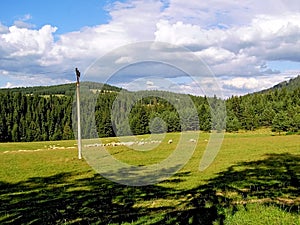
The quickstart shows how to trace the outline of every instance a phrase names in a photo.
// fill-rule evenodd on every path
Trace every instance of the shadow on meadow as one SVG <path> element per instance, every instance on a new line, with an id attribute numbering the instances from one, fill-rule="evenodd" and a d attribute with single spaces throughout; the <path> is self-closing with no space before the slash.
<path id="1" fill-rule="evenodd" d="M 267 156 L 262 160 L 239 163 L 218 174 L 215 178 L 208 180 L 206 184 L 190 190 L 181 191 L 156 185 L 141 187 L 130 187 L 113 183 L 103 178 L 99 175 L 89 178 L 71 179 L 78 174 L 64 173 L 49 177 L 42 177 L 32 178 L 20 183 L 12 184 L 0 182 L 0 198 L 1 202 L 0 219 L 0 224 L 120 224 L 125 223 L 146 224 L 212 224 L 216 222 L 223 225 L 225 218 L 225 210 L 233 214 L 238 210 L 237 205 L 242 205 L 246 208 L 248 203 L 257 202 L 264 204 L 271 204 L 283 208 L 287 208 L 290 213 L 299 213 L 300 179 L 300 156 L 288 154 L 272 154 Z M 156 207 L 142 203 L 147 202 L 156 202 L 161 200 L 168 200 L 176 202 L 176 204 Z M 188 174 L 178 174 L 172 177 L 171 181 L 179 183 L 184 179 L 188 179 Z"/>
<path id="2" fill-rule="evenodd" d="M 224 224 L 226 212 L 234 215 L 238 210 L 238 206 L 243 206 L 247 211 L 247 204 L 258 203 L 268 206 L 275 206 L 288 212 L 292 213 L 299 214 L 300 210 L 300 156 L 289 154 L 269 154 L 262 160 L 238 163 L 230 167 L 225 171 L 218 173 L 216 177 L 207 181 L 207 184 L 181 193 L 183 195 L 190 196 L 185 211 L 174 211 L 165 216 L 164 220 L 157 224 L 163 224 L 168 221 L 172 220 L 172 224 L 213 224 L 214 221 L 218 224 Z"/>

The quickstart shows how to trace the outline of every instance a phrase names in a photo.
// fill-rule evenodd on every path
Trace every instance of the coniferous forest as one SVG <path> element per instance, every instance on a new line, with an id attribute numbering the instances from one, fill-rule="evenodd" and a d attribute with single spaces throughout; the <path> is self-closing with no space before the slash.
<path id="1" fill-rule="evenodd" d="M 116 87 L 90 82 L 86 82 L 90 95 L 93 95 L 96 103 L 92 114 L 96 123 L 97 135 L 101 137 L 116 136 L 114 126 L 118 131 L 118 135 L 141 134 L 167 132 L 173 132 L 185 130 L 200 130 L 204 131 L 217 130 L 224 128 L 229 132 L 236 132 L 240 130 L 254 130 L 264 127 L 268 127 L 279 134 L 283 132 L 299 133 L 300 129 L 300 76 L 288 82 L 284 82 L 264 91 L 243 96 L 233 96 L 225 100 L 196 96 L 190 96 L 196 109 L 198 120 L 191 116 L 193 113 L 191 108 L 185 104 L 185 95 L 167 92 L 152 91 L 147 97 L 137 100 L 133 106 L 127 106 L 125 100 L 119 103 L 120 110 L 125 112 L 129 107 L 131 112 L 127 115 L 130 127 L 122 126 L 122 118 L 118 118 L 111 123 L 112 107 L 121 89 Z M 17 88 L 11 89 L 0 89 L 0 142 L 63 140 L 74 139 L 74 132 L 72 126 L 72 113 L 75 95 L 75 84 L 68 84 L 48 87 Z M 227 117 L 221 113 L 212 112 L 213 108 L 225 104 Z M 139 92 L 128 92 L 127 98 L 138 98 Z M 212 116 L 218 117 L 222 124 L 212 123 Z M 83 137 L 89 137 L 90 130 L 82 129 Z M 179 116 L 178 107 L 184 108 Z M 172 103 L 165 99 L 173 99 Z M 178 102 L 178 106 L 173 102 Z"/>

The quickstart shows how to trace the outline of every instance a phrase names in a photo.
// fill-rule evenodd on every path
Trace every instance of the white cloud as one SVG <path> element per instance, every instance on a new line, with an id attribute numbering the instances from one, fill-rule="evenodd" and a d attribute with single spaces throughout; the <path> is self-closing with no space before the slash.
<path id="1" fill-rule="evenodd" d="M 112 20 L 109 23 L 93 27 L 87 27 L 79 31 L 61 35 L 59 41 L 57 41 L 51 51 L 46 56 L 42 58 L 42 63 L 45 65 L 58 64 L 62 63 L 66 59 L 80 59 L 86 61 L 84 65 L 85 67 L 95 59 L 119 47 L 133 42 L 153 39 L 155 28 L 156 30 L 156 21 L 160 14 L 161 3 L 158 1 L 129 1 L 124 3 L 118 2 L 115 3 L 108 8 Z"/>
<path id="2" fill-rule="evenodd" d="M 12 83 L 9 82 L 8 81 L 4 87 L 5 88 L 10 88 L 14 87 Z"/>
<path id="3" fill-rule="evenodd" d="M 89 27 L 84 29 L 79 32 L 74 32 L 66 34 L 60 36 L 59 40 L 56 42 L 51 50 L 41 58 L 41 63 L 44 65 L 59 65 L 71 61 L 87 61 L 91 63 L 90 59 L 95 59 L 108 51 L 113 49 L 117 46 L 122 45 L 128 43 L 129 39 L 125 33 L 123 33 L 121 28 L 117 27 L 113 27 L 106 25 L 101 25 L 101 26 L 90 28 Z"/>
<path id="4" fill-rule="evenodd" d="M 195 52 L 196 55 L 201 58 L 205 59 L 206 62 L 211 65 L 217 64 L 221 64 L 225 62 L 227 62 L 233 60 L 237 58 L 237 55 L 233 52 L 227 50 L 223 48 L 215 47 L 210 47 L 203 50 L 204 51 Z"/>
<path id="5" fill-rule="evenodd" d="M 28 22 L 26 21 L 28 21 L 33 18 L 32 17 L 30 14 L 25 14 L 25 15 L 19 18 L 18 20 L 14 21 L 14 26 L 18 27 L 19 28 L 29 28 L 27 29 L 34 28 L 35 26 L 35 25 Z"/>
<path id="6" fill-rule="evenodd" d="M 293 61 L 299 61 L 300 51 L 299 46 L 300 48 L 299 34 L 300 36 L 300 13 L 296 14 L 279 16 L 275 17 L 265 16 L 260 16 L 253 20 L 252 24 L 247 30 L 244 28 L 239 29 L 241 36 L 241 41 L 245 43 L 252 43 L 249 47 L 242 49 L 246 54 L 251 55 L 260 55 L 265 59 L 269 60 L 280 59 L 288 58 Z"/>
<path id="7" fill-rule="evenodd" d="M 53 43 L 53 38 L 52 34 L 58 29 L 49 25 L 44 25 L 41 29 L 37 30 L 33 30 L 25 28 L 19 28 L 15 26 L 10 26 L 8 32 L 0 35 L 0 47 L 6 50 L 9 57 L 16 57 L 32 55 L 39 55 L 44 54 L 52 47 Z"/>
<path id="8" fill-rule="evenodd" d="M 0 34 L 7 33 L 9 31 L 8 27 L 4 25 L 0 22 Z"/>
<path id="9" fill-rule="evenodd" d="M 8 75 L 10 73 L 8 71 L 4 70 L 0 70 L 1 75 Z"/>
<path id="10" fill-rule="evenodd" d="M 148 81 L 145 83 L 149 86 L 153 86 L 154 84 L 154 82 L 152 81 Z"/>
<path id="11" fill-rule="evenodd" d="M 299 1 L 295 0 L 267 0 L 263 1 L 251 0 L 238 1 L 234 0 L 214 0 L 206 1 L 184 0 L 186 1 L 178 0 L 168 0 L 168 6 L 162 14 L 163 18 L 166 19 L 172 23 L 176 23 L 177 21 L 181 21 L 184 23 L 189 23 L 204 27 L 202 28 L 220 27 L 224 28 L 238 25 L 239 26 L 249 24 L 255 15 L 280 15 L 284 13 L 288 13 L 291 14 L 300 11 Z"/>
<path id="12" fill-rule="evenodd" d="M 63 77 L 61 77 L 61 78 L 53 76 L 45 76 L 45 74 L 25 74 L 21 72 L 9 72 L 4 75 L 4 80 L 8 80 L 4 86 L 3 87 L 11 88 L 12 87 L 22 87 L 35 86 L 56 85 L 54 84 L 68 83 L 75 82 L 71 80 Z"/>
<path id="13" fill-rule="evenodd" d="M 278 44 L 283 43 L 298 44 L 300 29 L 300 13 L 296 14 L 279 16 L 262 16 L 262 15 L 255 17 L 249 25 L 239 26 L 235 26 L 226 30 L 218 28 L 210 29 L 203 29 L 200 25 L 185 24 L 182 22 L 177 22 L 173 24 L 166 20 L 162 20 L 157 23 L 156 40 L 159 41 L 170 42 L 173 44 L 198 47 L 200 49 L 218 46 L 234 52 L 243 51 L 257 47 L 266 46 L 266 48 L 273 49 L 279 46 Z"/>
<path id="14" fill-rule="evenodd" d="M 160 1 L 152 0 L 131 0 L 133 1 L 119 2 L 115 2 L 111 8 L 109 8 L 111 17 L 110 25 L 114 26 L 118 26 L 123 28 L 123 32 L 125 33 L 133 39 L 133 41 L 149 40 L 153 40 L 154 36 L 154 33 L 156 29 L 156 23 L 160 17 L 161 13 L 161 9 L 163 5 Z"/>
<path id="15" fill-rule="evenodd" d="M 234 77 L 221 79 L 220 81 L 223 91 L 225 97 L 229 97 L 233 95 L 242 95 L 246 93 L 250 93 L 270 88 L 274 86 L 274 84 L 277 84 L 281 82 L 295 77 L 295 74 L 299 74 L 300 71 L 291 71 L 289 72 L 265 76 L 249 77 Z"/>
<path id="16" fill-rule="evenodd" d="M 133 58 L 129 56 L 124 56 L 122 57 L 121 57 L 115 61 L 116 64 L 120 64 L 129 63 L 133 62 Z"/>
<path id="17" fill-rule="evenodd" d="M 212 32 L 211 30 L 206 30 L 197 25 L 187 24 L 182 23 L 184 22 L 179 21 L 172 25 L 169 21 L 164 20 L 160 20 L 157 24 L 157 30 L 155 33 L 156 38 L 154 39 L 157 41 L 171 43 L 175 45 L 180 45 L 190 47 L 193 51 L 193 47 L 196 47 L 198 49 L 202 49 L 214 45 L 218 44 L 220 38 L 224 37 L 223 30 L 216 30 Z"/>
<path id="18" fill-rule="evenodd" d="M 13 26 L 8 27 L 0 23 L 0 67 L 12 74 L 17 72 L 20 76 L 29 77 L 33 74 L 46 82 L 47 78 L 63 81 L 58 74 L 64 74 L 68 69 L 72 73 L 75 66 L 83 69 L 88 67 L 96 59 L 121 46 L 139 41 L 153 40 L 165 42 L 186 47 L 206 62 L 221 81 L 227 92 L 229 87 L 238 92 L 254 90 L 268 86 L 270 82 L 275 82 L 274 76 L 283 78 L 284 71 L 279 71 L 268 66 L 268 61 L 300 61 L 300 4 L 295 0 L 267 0 L 263 1 L 247 0 L 242 2 L 234 0 L 214 0 L 210 1 L 176 0 L 157 1 L 153 0 L 129 0 L 113 3 L 106 8 L 111 18 L 107 23 L 92 27 L 85 27 L 78 31 L 64 34 L 53 38 L 57 28 L 49 24 L 37 29 L 27 22 L 31 19 L 30 13 L 14 22 Z M 130 63 L 134 59 L 129 54 L 121 55 L 114 63 Z M 182 84 L 182 89 L 197 92 L 197 88 L 190 83 L 186 85 Z M 148 73 L 158 69 L 153 65 L 140 73 Z M 43 71 L 57 71 L 56 75 L 41 75 Z M 33 84 L 37 84 L 32 79 L 28 79 Z M 175 72 L 173 77 L 179 76 Z M 208 81 L 205 85 L 209 85 Z"/>
<path id="19" fill-rule="evenodd" d="M 258 80 L 252 77 L 250 78 L 241 77 L 237 77 L 230 80 L 225 81 L 224 84 L 230 87 L 238 89 L 243 89 L 250 90 L 257 89 L 259 85 L 259 84 Z"/>
<path id="20" fill-rule="evenodd" d="M 250 24 L 242 26 L 235 26 L 225 30 L 220 28 L 208 29 L 204 29 L 197 25 L 187 24 L 180 22 L 172 24 L 168 21 L 162 20 L 157 23 L 156 41 L 167 41 L 177 45 L 182 45 L 191 49 L 208 64 L 216 75 L 262 75 L 261 66 L 268 60 L 281 60 L 300 61 L 300 13 L 296 13 L 290 15 L 268 16 L 261 15 L 254 18 Z"/>

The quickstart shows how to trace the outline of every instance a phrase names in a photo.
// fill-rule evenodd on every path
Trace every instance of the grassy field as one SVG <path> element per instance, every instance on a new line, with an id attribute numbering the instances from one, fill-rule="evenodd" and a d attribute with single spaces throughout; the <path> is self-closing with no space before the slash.
<path id="1" fill-rule="evenodd" d="M 182 169 L 167 180 L 155 185 L 140 187 L 131 187 L 114 183 L 104 178 L 93 170 L 86 161 L 77 159 L 77 147 L 75 141 L 42 142 L 26 143 L 0 143 L 0 224 L 154 224 L 300 224 L 300 135 L 276 136 L 265 130 L 261 131 L 226 134 L 220 151 L 212 165 L 203 172 L 199 172 L 199 163 L 207 144 L 208 134 L 201 134 L 194 155 Z M 148 165 L 162 160 L 170 155 L 173 151 L 180 134 L 168 134 L 162 143 L 152 151 L 133 151 L 124 146 L 106 147 L 115 158 L 133 165 Z M 116 141 L 115 137 L 101 140 L 105 143 Z M 166 143 L 170 139 L 174 140 L 172 144 Z"/>

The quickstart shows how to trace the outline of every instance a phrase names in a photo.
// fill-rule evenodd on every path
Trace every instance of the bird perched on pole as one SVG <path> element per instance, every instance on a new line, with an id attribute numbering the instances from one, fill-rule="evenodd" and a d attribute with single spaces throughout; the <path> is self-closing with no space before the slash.
<path id="1" fill-rule="evenodd" d="M 79 72 L 78 68 L 75 68 L 75 70 L 77 78 L 77 83 L 79 83 L 80 74 L 80 70 Z"/>

